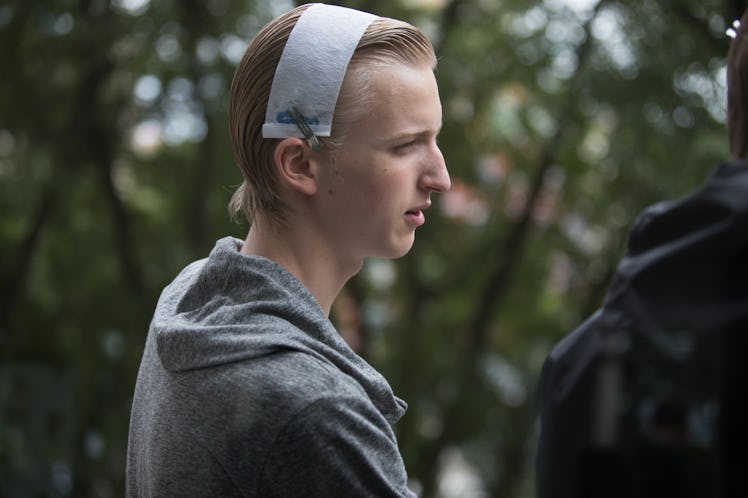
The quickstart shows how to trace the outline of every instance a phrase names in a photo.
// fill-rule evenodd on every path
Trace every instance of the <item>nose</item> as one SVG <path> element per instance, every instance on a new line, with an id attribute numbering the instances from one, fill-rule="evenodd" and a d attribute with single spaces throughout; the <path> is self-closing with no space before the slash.
<path id="1" fill-rule="evenodd" d="M 425 171 L 421 178 L 421 188 L 427 190 L 439 193 L 443 193 L 449 190 L 451 186 L 451 182 L 443 155 L 439 148 L 435 143 L 432 153 L 428 159 Z"/>

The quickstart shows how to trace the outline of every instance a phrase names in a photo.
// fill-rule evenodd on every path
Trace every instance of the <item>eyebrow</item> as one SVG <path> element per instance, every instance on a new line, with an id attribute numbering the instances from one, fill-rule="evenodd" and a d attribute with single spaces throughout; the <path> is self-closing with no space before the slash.
<path id="1" fill-rule="evenodd" d="M 437 136 L 441 131 L 442 127 L 441 124 L 438 128 L 434 129 L 427 129 L 416 131 L 406 131 L 385 139 L 384 142 L 391 143 L 397 142 L 408 139 L 417 138 L 422 138 L 432 136 L 432 135 Z"/>

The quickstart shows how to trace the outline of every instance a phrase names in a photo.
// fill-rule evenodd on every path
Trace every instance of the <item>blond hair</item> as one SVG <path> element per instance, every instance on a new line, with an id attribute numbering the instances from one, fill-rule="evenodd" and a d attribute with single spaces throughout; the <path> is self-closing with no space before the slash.
<path id="1" fill-rule="evenodd" d="M 285 44 L 296 22 L 310 4 L 306 4 L 296 8 L 272 20 L 259 31 L 247 48 L 235 72 L 232 82 L 228 102 L 229 128 L 235 158 L 243 176 L 243 182 L 234 193 L 229 204 L 229 212 L 236 220 L 242 212 L 250 223 L 260 213 L 272 224 L 283 224 L 286 220 L 286 205 L 282 197 L 273 157 L 275 147 L 280 139 L 264 139 L 261 132 L 273 78 Z M 333 151 L 343 142 L 350 127 L 365 115 L 374 104 L 370 92 L 371 77 L 378 67 L 397 64 L 435 68 L 436 58 L 432 44 L 420 30 L 405 22 L 387 18 L 376 18 L 365 31 L 350 61 L 337 102 L 333 120 L 331 137 L 321 139 L 325 150 Z"/>

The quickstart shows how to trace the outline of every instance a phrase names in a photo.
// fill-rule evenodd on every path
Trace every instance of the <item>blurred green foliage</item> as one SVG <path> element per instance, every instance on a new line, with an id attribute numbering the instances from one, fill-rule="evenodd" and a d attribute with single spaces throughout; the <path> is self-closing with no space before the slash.
<path id="1" fill-rule="evenodd" d="M 537 427 L 536 385 L 542 362 L 551 345 L 598 306 L 625 242 L 627 228 L 643 206 L 687 193 L 726 155 L 724 61 L 728 43 L 725 30 L 745 5 L 723 0 L 542 0 L 364 0 L 339 3 L 411 21 L 432 36 L 440 57 L 438 77 L 444 106 L 444 128 L 440 140 L 455 187 L 439 198 L 411 253 L 400 261 L 368 261 L 337 302 L 332 318 L 368 360 L 382 370 L 411 408 L 396 429 L 413 484 L 425 497 L 533 497 L 533 461 Z M 244 236 L 247 227 L 231 223 L 224 207 L 240 176 L 233 163 L 226 125 L 226 94 L 234 68 L 248 41 L 264 22 L 293 6 L 293 2 L 213 0 L 9 0 L 0 5 L 0 414 L 0 494 L 4 496 L 121 496 L 124 488 L 124 462 L 131 395 L 150 317 L 160 291 L 187 262 L 206 256 L 217 237 Z"/>

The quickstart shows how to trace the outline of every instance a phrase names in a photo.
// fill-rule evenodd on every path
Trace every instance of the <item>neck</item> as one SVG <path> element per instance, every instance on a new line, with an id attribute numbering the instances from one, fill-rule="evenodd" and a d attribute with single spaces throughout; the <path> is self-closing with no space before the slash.
<path id="1" fill-rule="evenodd" d="M 275 227 L 264 220 L 258 218 L 253 223 L 241 249 L 242 254 L 262 256 L 277 263 L 293 274 L 310 292 L 315 298 L 324 312 L 328 315 L 335 299 L 345 283 L 360 270 L 362 261 L 345 263 L 337 256 L 335 249 L 320 243 L 308 229 L 292 225 Z"/>

